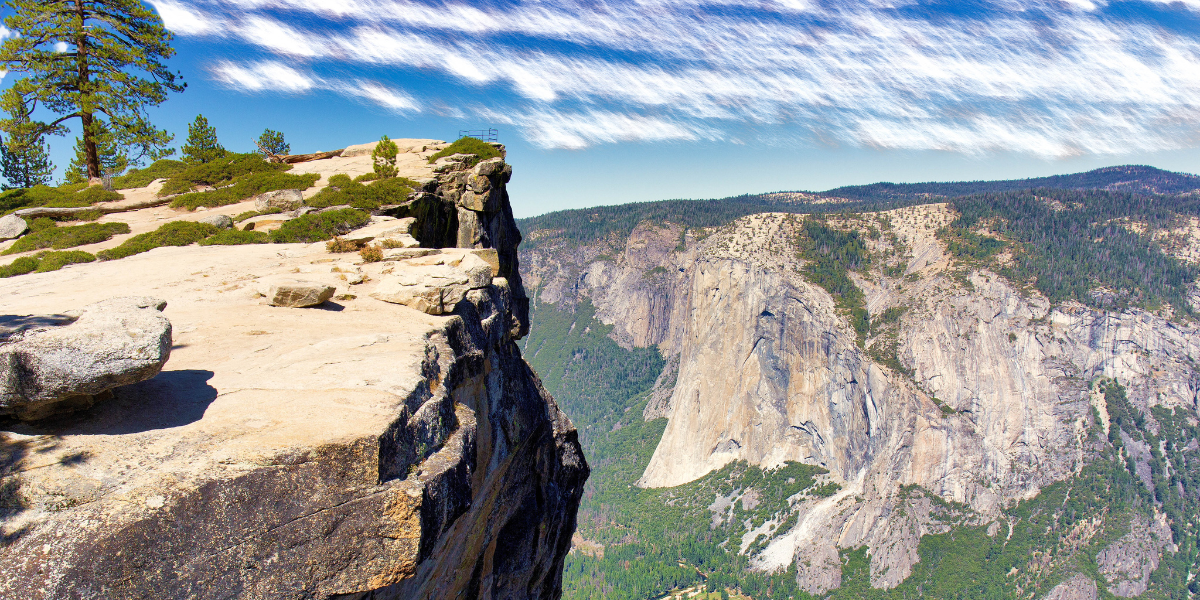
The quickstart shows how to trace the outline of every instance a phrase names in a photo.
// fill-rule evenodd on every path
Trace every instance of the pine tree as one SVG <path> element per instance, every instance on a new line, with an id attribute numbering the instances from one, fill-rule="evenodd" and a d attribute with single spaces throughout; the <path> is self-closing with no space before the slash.
<path id="1" fill-rule="evenodd" d="M 372 152 L 372 156 L 374 165 L 374 173 L 379 179 L 396 177 L 399 172 L 395 164 L 395 159 L 398 153 L 398 146 L 384 134 Z"/>
<path id="2" fill-rule="evenodd" d="M 115 136 L 102 121 L 98 127 L 99 131 L 95 137 L 95 146 L 100 165 L 100 175 L 113 177 L 122 174 L 130 165 L 129 157 L 124 153 L 124 148 L 119 144 Z M 89 180 L 87 165 L 87 151 L 83 139 L 76 137 L 75 156 L 65 172 L 64 177 L 66 183 L 81 183 Z"/>
<path id="3" fill-rule="evenodd" d="M 102 168 L 97 142 L 104 122 L 125 154 L 135 162 L 146 156 L 154 160 L 174 153 L 166 147 L 173 136 L 151 124 L 145 109 L 165 102 L 168 92 L 181 92 L 186 86 L 177 74 L 169 71 L 163 61 L 175 54 L 169 43 L 173 38 L 158 15 L 139 0 L 7 0 L 13 13 L 4 20 L 5 26 L 18 34 L 0 44 L 0 68 L 28 76 L 17 83 L 27 101 L 58 116 L 50 123 L 36 122 L 39 135 L 61 131 L 60 125 L 72 119 L 79 119 L 88 179 L 99 178 Z"/>
<path id="4" fill-rule="evenodd" d="M 266 158 L 273 155 L 287 155 L 290 151 L 290 144 L 286 143 L 282 133 L 267 128 L 260 136 L 256 142 L 259 153 Z"/>
<path id="5" fill-rule="evenodd" d="M 195 164 L 208 162 L 225 157 L 227 152 L 218 141 L 215 127 L 211 126 L 203 115 L 198 115 L 193 123 L 189 125 L 189 134 L 186 142 L 182 148 L 184 162 Z"/>
<path id="6" fill-rule="evenodd" d="M 8 137 L 0 145 L 0 168 L 6 181 L 3 189 L 25 188 L 47 184 L 51 181 L 53 166 L 48 156 L 48 148 L 41 136 L 35 135 L 36 127 L 31 126 L 30 108 L 17 89 L 11 88 L 0 95 L 0 106 L 8 115 L 6 119 L 0 121 L 0 129 L 8 133 Z"/>

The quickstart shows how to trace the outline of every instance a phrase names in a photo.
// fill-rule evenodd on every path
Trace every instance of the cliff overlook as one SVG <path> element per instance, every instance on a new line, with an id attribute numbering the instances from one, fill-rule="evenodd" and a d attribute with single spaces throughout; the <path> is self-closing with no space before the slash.
<path id="1" fill-rule="evenodd" d="M 587 466 L 570 423 L 521 356 L 516 343 L 528 328 L 527 306 L 516 262 L 517 234 L 505 187 L 512 170 L 499 158 L 485 160 L 462 154 L 429 162 L 447 144 L 433 140 L 398 140 L 397 178 L 358 186 L 367 189 L 403 180 L 414 189 L 374 197 L 374 205 L 320 201 L 354 187 L 349 179 L 372 171 L 371 143 L 296 162 L 288 172 L 308 185 L 227 201 L 236 181 L 160 194 L 169 177 L 119 191 L 125 198 L 85 206 L 98 225 L 123 224 L 114 237 L 70 249 L 97 259 L 26 274 L 12 272 L 24 257 L 46 262 L 45 249 L 16 246 L 33 234 L 81 226 L 62 222 L 1 245 L 18 251 L 6 279 L 1 349 L 7 363 L 0 429 L 0 596 L 32 598 L 556 598 Z M 161 315 L 168 358 L 141 381 L 35 411 L 19 408 L 37 395 L 30 382 L 45 382 L 23 366 L 69 365 L 44 340 L 65 336 L 114 303 Z M 73 216 L 53 206 L 22 208 L 27 218 Z M 190 229 L 201 232 L 201 246 L 164 235 Z M 98 350 L 97 356 L 127 352 L 118 339 Z M 130 326 L 85 335 L 134 335 Z M 298 242 L 280 239 L 279 231 L 314 236 Z M 341 220 L 332 231 L 319 228 L 331 214 Z"/>

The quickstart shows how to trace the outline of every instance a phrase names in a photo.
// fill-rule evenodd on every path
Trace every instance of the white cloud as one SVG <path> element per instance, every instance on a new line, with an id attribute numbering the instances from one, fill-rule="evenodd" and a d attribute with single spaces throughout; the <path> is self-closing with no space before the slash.
<path id="1" fill-rule="evenodd" d="M 215 80 L 229 87 L 250 92 L 279 92 L 293 94 L 301 94 L 319 90 L 328 90 L 353 98 L 365 100 L 377 104 L 395 112 L 419 112 L 419 103 L 409 94 L 401 90 L 393 89 L 379 83 L 365 80 L 344 81 L 337 79 L 319 77 L 299 70 L 277 61 L 263 61 L 241 64 L 226 60 L 217 63 L 210 69 Z"/>
<path id="2" fill-rule="evenodd" d="M 64 42 L 61 41 L 54 44 L 54 51 L 58 53 L 65 53 L 68 49 L 68 45 Z"/>
<path id="3" fill-rule="evenodd" d="M 995 15 L 979 19 L 921 17 L 888 8 L 913 2 L 820 2 L 804 0 L 649 0 L 610 4 L 565 0 L 518 3 L 505 9 L 388 0 L 154 0 L 167 25 L 184 35 L 225 35 L 277 56 L 278 60 L 243 67 L 220 61 L 213 71 L 228 86 L 249 91 L 325 88 L 401 111 L 418 110 L 416 100 L 378 84 L 332 83 L 296 71 L 283 62 L 301 59 L 318 71 L 322 64 L 396 69 L 404 73 L 438 73 L 499 98 L 506 92 L 514 98 L 496 115 L 506 115 L 539 145 L 565 147 L 639 139 L 694 139 L 686 136 L 729 137 L 722 132 L 743 124 L 808 128 L 814 136 L 847 144 L 976 152 L 1001 148 L 1051 156 L 1176 148 L 1193 143 L 1200 132 L 1200 40 L 1143 22 L 1119 21 L 1099 13 L 1101 0 L 995 0 Z M 1200 10 L 1200 0 L 1188 0 L 1181 5 Z"/>

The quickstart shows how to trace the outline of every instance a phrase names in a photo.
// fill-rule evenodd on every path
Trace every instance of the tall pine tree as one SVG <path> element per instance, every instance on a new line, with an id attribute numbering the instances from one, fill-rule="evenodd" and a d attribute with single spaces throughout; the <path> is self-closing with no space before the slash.
<path id="1" fill-rule="evenodd" d="M 31 109 L 17 88 L 9 88 L 0 97 L 0 109 L 7 113 L 7 117 L 0 121 L 0 129 L 7 133 L 7 138 L 0 142 L 0 168 L 6 181 L 3 189 L 26 188 L 50 183 L 53 170 L 53 166 L 48 156 L 48 149 L 42 136 L 36 134 L 38 127 L 32 124 L 30 117 Z"/>
<path id="2" fill-rule="evenodd" d="M 186 86 L 177 73 L 170 72 L 163 61 L 175 54 L 169 43 L 172 37 L 157 14 L 139 0 L 7 0 L 12 13 L 3 23 L 17 34 L 0 45 L 0 68 L 27 76 L 18 83 L 29 105 L 42 107 L 58 117 L 51 122 L 36 122 L 39 133 L 61 132 L 60 124 L 78 118 L 88 179 L 100 178 L 102 167 L 97 142 L 104 124 L 133 162 L 145 157 L 157 159 L 174 153 L 165 147 L 173 137 L 150 123 L 145 109 L 165 102 L 168 92 L 181 92 Z"/>
<path id="3" fill-rule="evenodd" d="M 184 162 L 195 164 L 208 162 L 225 157 L 227 152 L 219 143 L 216 132 L 215 127 L 211 126 L 203 115 L 197 115 L 193 123 L 189 125 L 189 135 L 182 149 Z"/>

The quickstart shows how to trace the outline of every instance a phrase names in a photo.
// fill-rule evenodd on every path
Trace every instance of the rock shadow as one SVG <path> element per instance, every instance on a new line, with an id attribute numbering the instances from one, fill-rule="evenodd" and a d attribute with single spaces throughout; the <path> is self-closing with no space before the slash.
<path id="1" fill-rule="evenodd" d="M 68 325 L 76 321 L 77 317 L 66 315 L 56 314 L 54 315 L 0 315 L 0 343 L 6 342 L 13 336 L 30 329 L 41 329 Z"/>
<path id="2" fill-rule="evenodd" d="M 162 372 L 152 379 L 112 390 L 114 396 L 100 401 L 90 409 L 51 419 L 11 427 L 10 430 L 29 435 L 121 435 L 182 426 L 201 420 L 209 405 L 218 397 L 218 391 L 207 383 L 215 374 L 210 370 L 175 370 Z"/>

